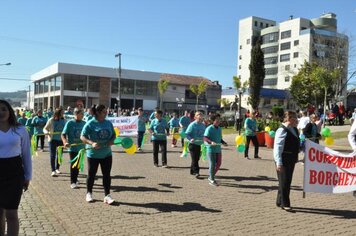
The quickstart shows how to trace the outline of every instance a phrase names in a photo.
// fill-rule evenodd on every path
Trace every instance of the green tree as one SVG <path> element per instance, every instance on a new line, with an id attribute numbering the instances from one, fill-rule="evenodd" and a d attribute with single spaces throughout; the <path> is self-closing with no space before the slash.
<path id="1" fill-rule="evenodd" d="M 260 91 L 263 85 L 263 81 L 265 76 L 264 61 L 264 54 L 262 50 L 261 49 L 261 43 L 258 39 L 256 43 L 253 47 L 251 51 L 251 59 L 249 67 L 250 73 L 249 83 L 250 87 L 250 93 L 249 102 L 251 105 L 253 109 L 257 109 L 260 101 Z"/>
<path id="2" fill-rule="evenodd" d="M 193 85 L 193 84 L 189 87 L 192 92 L 196 95 L 196 111 L 198 111 L 198 108 L 199 96 L 204 93 L 207 89 L 207 85 L 206 80 L 205 82 L 204 80 L 200 82 L 199 85 Z"/>
<path id="3" fill-rule="evenodd" d="M 226 107 L 229 105 L 229 101 L 225 98 L 220 98 L 222 99 L 217 99 L 218 105 L 219 103 L 222 108 L 223 108 L 224 112 L 225 112 Z"/>
<path id="4" fill-rule="evenodd" d="M 167 80 L 160 80 L 158 83 L 158 88 L 160 95 L 160 108 L 162 111 L 163 100 L 163 96 L 165 93 L 168 87 L 169 83 L 169 81 Z"/>

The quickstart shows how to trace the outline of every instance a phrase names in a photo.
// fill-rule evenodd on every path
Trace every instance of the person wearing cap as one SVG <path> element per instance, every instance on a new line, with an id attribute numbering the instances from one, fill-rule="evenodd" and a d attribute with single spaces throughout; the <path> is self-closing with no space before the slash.
<path id="1" fill-rule="evenodd" d="M 83 110 L 79 108 L 75 108 L 74 111 L 74 120 L 69 120 L 64 127 L 63 131 L 61 136 L 64 147 L 68 149 L 69 151 L 70 160 L 72 161 L 78 154 L 79 150 L 84 148 L 85 146 L 82 142 L 80 138 L 81 132 L 86 122 L 82 120 L 84 115 L 84 114 Z M 74 167 L 75 162 L 71 162 L 73 163 L 70 166 L 70 179 L 71 183 L 70 188 L 74 189 L 78 188 L 78 183 L 79 185 L 78 179 L 79 169 L 76 167 Z"/>

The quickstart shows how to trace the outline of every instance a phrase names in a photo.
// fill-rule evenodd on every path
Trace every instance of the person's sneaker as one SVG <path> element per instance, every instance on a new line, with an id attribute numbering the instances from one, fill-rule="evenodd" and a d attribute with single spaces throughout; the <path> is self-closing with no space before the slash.
<path id="1" fill-rule="evenodd" d="M 44 149 L 41 149 L 41 152 L 44 152 Z"/>
<path id="2" fill-rule="evenodd" d="M 176 146 L 173 144 L 170 146 L 173 148 Z"/>
<path id="3" fill-rule="evenodd" d="M 154 164 L 155 167 L 158 167 L 158 164 Z"/>
<path id="4" fill-rule="evenodd" d="M 261 157 L 257 156 L 253 158 L 257 159 L 263 159 Z"/>
<path id="5" fill-rule="evenodd" d="M 163 164 L 162 167 L 163 168 L 168 168 L 167 164 Z"/>
<path id="6" fill-rule="evenodd" d="M 73 189 L 77 189 L 78 187 L 76 183 L 73 183 L 69 186 Z"/>
<path id="7" fill-rule="evenodd" d="M 86 200 L 89 204 L 89 202 L 93 202 L 93 200 L 92 193 L 88 192 L 86 195 Z"/>
<path id="8" fill-rule="evenodd" d="M 51 174 L 52 177 L 57 177 L 57 175 L 55 171 L 54 170 Z"/>
<path id="9" fill-rule="evenodd" d="M 141 151 L 141 148 L 139 146 L 137 150 L 140 151 Z"/>
<path id="10" fill-rule="evenodd" d="M 61 174 L 60 170 L 58 169 L 55 170 L 56 174 Z"/>
<path id="11" fill-rule="evenodd" d="M 196 177 L 198 179 L 200 176 L 197 172 L 195 175 L 195 179 Z"/>
<path id="12" fill-rule="evenodd" d="M 104 197 L 104 203 L 108 204 L 109 205 L 113 203 L 114 202 L 114 198 L 113 200 L 110 194 L 108 194 L 108 195 Z"/>
<path id="13" fill-rule="evenodd" d="M 209 178 L 208 177 L 209 184 L 213 186 L 218 186 L 218 183 L 216 181 Z"/>
<path id="14" fill-rule="evenodd" d="M 244 157 L 248 160 L 250 160 L 250 158 L 248 156 Z"/>

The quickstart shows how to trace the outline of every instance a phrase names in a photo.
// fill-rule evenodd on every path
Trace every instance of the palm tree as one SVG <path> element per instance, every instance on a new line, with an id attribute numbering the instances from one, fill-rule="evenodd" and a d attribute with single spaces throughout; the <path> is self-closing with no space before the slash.
<path id="1" fill-rule="evenodd" d="M 163 100 L 163 96 L 167 89 L 169 84 L 169 81 L 167 80 L 160 80 L 158 83 L 158 88 L 160 95 L 160 108 L 162 111 Z"/>
<path id="2" fill-rule="evenodd" d="M 190 85 L 190 89 L 196 96 L 196 111 L 198 111 L 198 104 L 199 96 L 204 93 L 207 89 L 207 85 L 206 80 L 205 82 L 204 80 L 200 82 L 199 85 Z"/>

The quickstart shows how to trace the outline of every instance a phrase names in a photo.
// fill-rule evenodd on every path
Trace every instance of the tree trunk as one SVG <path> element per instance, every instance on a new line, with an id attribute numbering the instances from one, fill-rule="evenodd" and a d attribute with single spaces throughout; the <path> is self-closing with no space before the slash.
<path id="1" fill-rule="evenodd" d="M 325 127 L 326 123 L 326 107 L 327 93 L 327 88 L 325 88 L 324 95 L 324 106 L 323 111 L 324 115 L 323 120 L 323 127 Z"/>

